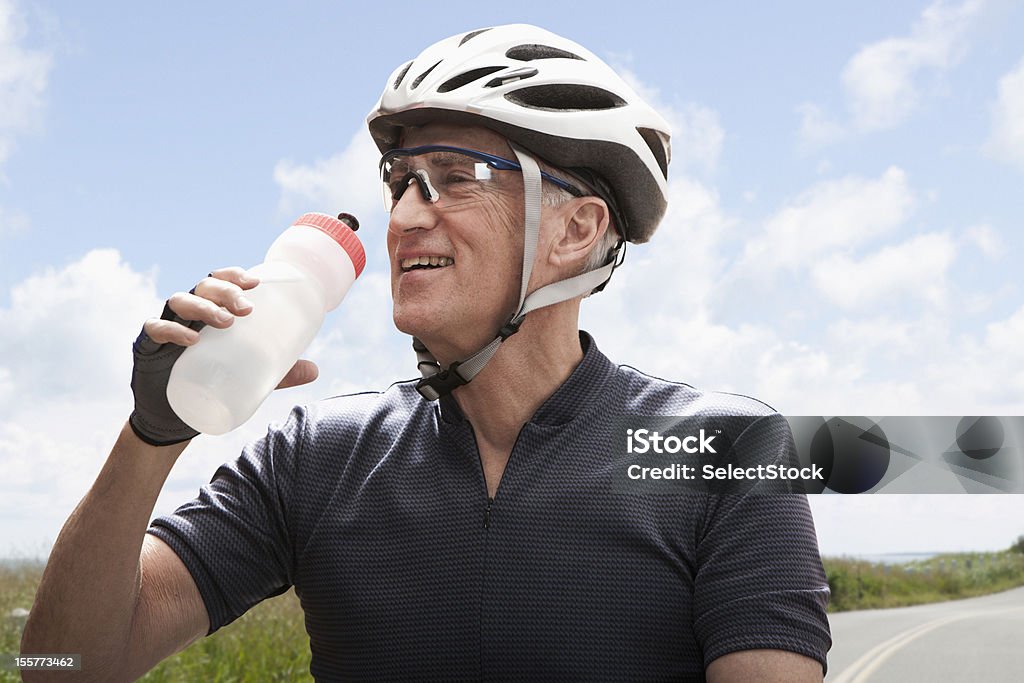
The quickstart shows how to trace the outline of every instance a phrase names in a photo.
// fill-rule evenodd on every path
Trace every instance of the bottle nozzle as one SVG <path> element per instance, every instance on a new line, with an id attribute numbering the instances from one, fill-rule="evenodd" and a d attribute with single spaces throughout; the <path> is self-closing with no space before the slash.
<path id="1" fill-rule="evenodd" d="M 337 215 L 338 220 L 339 220 L 346 224 L 352 231 L 357 231 L 359 227 L 359 223 L 358 219 L 354 216 L 348 213 L 342 212 Z"/>

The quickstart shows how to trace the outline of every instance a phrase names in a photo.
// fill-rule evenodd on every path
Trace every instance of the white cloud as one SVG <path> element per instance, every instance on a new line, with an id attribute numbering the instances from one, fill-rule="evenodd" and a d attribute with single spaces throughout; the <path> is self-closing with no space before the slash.
<path id="1" fill-rule="evenodd" d="M 670 183 L 670 211 L 651 243 L 632 249 L 607 290 L 583 303 L 581 327 L 594 333 L 602 349 L 616 361 L 631 364 L 654 375 L 684 381 L 706 389 L 734 391 L 759 397 L 788 414 L 1014 414 L 1024 409 L 1024 353 L 1010 351 L 1014 339 L 1024 338 L 1024 312 L 982 328 L 978 333 L 955 336 L 950 306 L 921 307 L 920 302 L 943 305 L 958 241 L 952 235 L 928 233 L 893 243 L 891 236 L 905 226 L 916 200 L 903 171 L 892 167 L 876 178 L 851 177 L 815 184 L 766 220 L 764 234 L 752 243 L 741 266 L 729 263 L 725 256 L 741 225 L 721 206 L 716 191 L 691 178 L 676 175 Z M 855 284 L 844 289 L 824 279 L 827 268 L 818 269 L 820 307 L 806 314 L 822 337 L 812 342 L 785 316 L 758 323 L 725 323 L 714 301 L 729 278 L 758 267 L 791 268 L 800 292 L 815 297 L 815 265 L 826 262 Z M 754 284 L 744 292 L 751 311 L 795 295 L 791 290 L 770 294 Z M 899 310 L 887 317 L 864 305 L 888 296 Z M 868 242 L 890 238 L 857 259 L 852 256 Z M 837 310 L 832 299 L 848 307 Z M 967 230 L 977 237 L 986 231 Z"/>
<path id="2" fill-rule="evenodd" d="M 778 339 L 775 343 L 759 349 L 758 355 L 745 361 L 755 369 L 756 395 L 767 398 L 781 412 L 792 415 L 831 414 L 829 410 L 842 405 L 856 405 L 859 399 L 851 391 L 870 383 L 865 377 L 865 367 L 856 360 L 845 358 L 827 348 L 817 348 L 799 341 Z"/>
<path id="3" fill-rule="evenodd" d="M 1024 166 L 1024 58 L 1014 69 L 1000 78 L 998 86 L 998 97 L 992 108 L 992 129 L 985 147 L 986 151 L 994 158 Z"/>
<path id="4" fill-rule="evenodd" d="M 976 389 L 991 400 L 995 398 L 1010 399 L 1019 405 L 1024 394 L 1024 345 L 1020 344 L 1024 336 L 1024 306 L 1005 319 L 986 324 L 984 340 L 979 346 L 970 345 L 964 359 L 970 368 L 971 377 L 965 379 L 975 385 Z"/>
<path id="5" fill-rule="evenodd" d="M 1020 415 L 1024 409 L 1024 348 L 1019 341 L 1024 338 L 1024 306 L 1007 317 L 980 325 L 976 332 L 955 336 L 947 329 L 943 330 L 936 325 L 928 335 L 920 335 L 917 343 L 918 355 L 910 357 L 917 382 L 927 390 L 927 400 L 922 403 L 923 410 L 933 414 L 966 415 Z"/>
<path id="6" fill-rule="evenodd" d="M 14 236 L 22 234 L 28 231 L 30 223 L 27 215 L 22 212 L 6 209 L 0 206 L 0 238 Z"/>
<path id="7" fill-rule="evenodd" d="M 939 0 L 924 9 L 908 35 L 886 38 L 864 46 L 847 62 L 840 76 L 849 116 L 849 121 L 838 121 L 817 104 L 806 102 L 796 108 L 801 120 L 798 136 L 802 148 L 813 149 L 836 142 L 854 133 L 862 133 L 893 128 L 904 121 L 919 108 L 927 97 L 936 94 L 936 88 L 929 89 L 926 77 L 938 77 L 961 61 L 967 52 L 967 33 L 985 5 L 984 0 L 969 0 L 955 7 Z"/>
<path id="8" fill-rule="evenodd" d="M 1004 255 L 1005 245 L 998 232 L 993 229 L 990 225 L 984 224 L 979 224 L 969 227 L 965 234 L 966 241 L 973 244 L 987 257 L 993 260 L 1001 259 Z"/>
<path id="9" fill-rule="evenodd" d="M 821 553 L 832 556 L 883 553 L 993 551 L 1006 549 L 1021 532 L 1020 521 L 1024 516 L 1024 497 L 1017 495 L 874 495 L 868 496 L 824 495 L 810 497 Z M 892 540 L 894 530 L 899 536 L 898 546 Z"/>
<path id="10" fill-rule="evenodd" d="M 0 329 L 5 330 L 0 342 L 0 351 L 19 393 L 19 403 L 31 404 L 35 399 L 89 395 L 95 390 L 99 396 L 114 388 L 109 375 L 120 375 L 117 386 L 127 381 L 131 363 L 122 345 L 111 344 L 111 330 L 135 339 L 131 329 L 141 326 L 141 321 L 159 311 L 154 294 L 153 273 L 136 273 L 112 248 L 90 251 L 82 259 L 59 270 L 52 268 L 26 279 L 10 291 L 10 308 L 0 309 Z M 0 405 L 0 415 L 17 406 Z"/>
<path id="11" fill-rule="evenodd" d="M 866 371 L 860 363 L 834 359 L 830 350 L 787 339 L 780 330 L 764 324 L 724 324 L 712 303 L 730 265 L 721 255 L 727 242 L 734 237 L 737 222 L 722 209 L 716 192 L 691 178 L 676 175 L 670 183 L 670 210 L 651 243 L 628 251 L 625 265 L 618 271 L 607 289 L 583 303 L 581 327 L 592 332 L 603 350 L 616 361 L 633 365 L 656 376 L 684 381 L 705 389 L 732 391 L 758 397 L 791 414 L 813 414 L 824 405 L 841 406 L 851 386 L 856 384 Z"/>
<path id="12" fill-rule="evenodd" d="M 812 149 L 833 143 L 843 138 L 847 131 L 842 124 L 834 120 L 819 106 L 810 102 L 800 103 L 796 109 L 801 118 L 800 128 L 798 134 L 802 147 L 806 149 Z"/>
<path id="13" fill-rule="evenodd" d="M 583 303 L 581 326 L 594 333 L 602 349 L 616 361 L 631 364 L 655 375 L 688 382 L 700 387 L 754 395 L 791 414 L 920 414 L 988 410 L 993 414 L 1010 414 L 1023 408 L 1021 394 L 1001 389 L 1001 378 L 1024 374 L 1024 359 L 999 350 L 1024 322 L 1024 315 L 983 328 L 979 334 L 954 337 L 945 298 L 958 240 L 948 234 L 928 233 L 894 242 L 893 236 L 905 227 L 918 201 L 903 170 L 893 166 L 875 178 L 849 177 L 816 183 L 767 218 L 760 236 L 750 241 L 737 265 L 726 258 L 743 225 L 721 206 L 717 191 L 691 177 L 676 174 L 670 183 L 670 211 L 650 244 L 632 248 L 607 290 Z M 811 342 L 788 315 L 757 323 L 727 323 L 714 302 L 733 277 L 788 268 L 801 295 L 808 295 L 818 307 L 807 310 L 806 319 L 821 321 L 812 328 L 824 334 Z M 751 311 L 794 297 L 796 291 L 767 292 L 755 281 L 743 292 Z M 865 305 L 886 298 L 899 309 L 886 318 Z M 965 231 L 969 238 L 992 244 L 991 233 L 979 226 Z M 971 378 L 963 380 L 949 368 L 969 368 Z M 876 245 L 861 255 L 864 245 Z"/>
<path id="14" fill-rule="evenodd" d="M 956 257 L 956 248 L 953 240 L 947 235 L 934 233 L 917 236 L 897 245 L 887 246 L 860 260 L 856 260 L 844 254 L 836 254 L 812 267 L 813 282 L 820 292 L 832 302 L 844 308 L 862 307 L 873 304 L 919 298 L 937 307 L 945 302 L 946 290 L 946 274 Z"/>
<path id="15" fill-rule="evenodd" d="M 724 130 L 721 125 L 716 111 L 700 104 L 688 103 L 679 108 L 669 111 L 673 150 L 673 164 L 676 169 L 700 169 L 711 173 L 716 169 L 721 155 L 724 139 Z"/>
<path id="16" fill-rule="evenodd" d="M 1020 308 L 1009 318 L 1003 321 L 994 322 L 987 326 L 986 333 L 986 348 L 1005 357 L 1011 357 L 1024 361 L 1024 346 L 1020 343 L 1024 338 L 1024 308 Z"/>
<path id="17" fill-rule="evenodd" d="M 87 488 L 131 408 L 130 388 L 131 345 L 144 319 L 159 312 L 161 304 L 155 293 L 154 273 L 136 273 L 114 249 L 93 250 L 74 263 L 31 276 L 10 290 L 10 306 L 0 309 L 0 354 L 4 367 L 0 372 L 0 468 L 4 473 L 0 498 L 0 518 L 8 521 L 0 547 L 0 557 L 7 548 L 37 552 L 41 543 L 54 540 L 61 523 Z"/>
<path id="18" fill-rule="evenodd" d="M 23 44 L 28 29 L 13 0 L 0 0 L 0 165 L 4 162 L 11 150 L 13 133 L 32 126 L 38 115 L 52 62 L 52 55 L 44 51 L 26 48 Z"/>
<path id="19" fill-rule="evenodd" d="M 966 51 L 965 34 L 984 4 L 979 0 L 971 0 L 953 8 L 942 2 L 936 2 L 925 9 L 908 36 L 888 38 L 863 47 L 847 64 L 841 77 L 855 125 L 858 129 L 866 131 L 890 128 L 902 122 L 918 107 L 922 96 L 919 76 L 928 70 L 939 71 L 952 67 L 961 60 Z"/>
<path id="20" fill-rule="evenodd" d="M 827 330 L 829 347 L 857 357 L 882 352 L 899 355 L 910 353 L 914 350 L 915 332 L 910 323 L 904 320 L 898 320 L 887 317 L 854 319 L 843 318 L 830 325 Z"/>
<path id="21" fill-rule="evenodd" d="M 908 185 L 905 171 L 891 166 L 877 179 L 866 179 L 854 176 L 815 184 L 767 220 L 763 232 L 748 243 L 740 259 L 737 271 L 769 272 L 778 268 L 795 269 L 813 266 L 819 258 L 839 248 L 852 247 L 892 231 L 904 223 L 914 206 L 914 197 Z"/>
<path id="22" fill-rule="evenodd" d="M 7 367 L 0 366 L 0 405 L 4 405 L 14 395 L 15 387 L 11 371 Z"/>
<path id="23" fill-rule="evenodd" d="M 357 216 L 362 221 L 366 215 L 373 213 L 383 213 L 380 184 L 376 169 L 380 154 L 366 130 L 361 130 L 354 135 L 346 149 L 326 159 L 318 160 L 308 165 L 286 160 L 279 161 L 274 170 L 274 179 L 281 189 L 280 209 L 288 216 L 310 210 L 318 210 L 328 213 L 345 211 Z"/>

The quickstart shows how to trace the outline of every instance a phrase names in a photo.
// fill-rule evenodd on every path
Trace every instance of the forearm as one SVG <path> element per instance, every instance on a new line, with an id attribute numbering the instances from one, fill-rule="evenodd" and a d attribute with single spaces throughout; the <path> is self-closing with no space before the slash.
<path id="1" fill-rule="evenodd" d="M 76 653 L 82 655 L 88 669 L 96 673 L 123 661 L 129 643 L 140 583 L 140 553 L 146 529 L 157 498 L 171 468 L 188 443 L 158 448 L 141 442 L 126 423 L 95 483 L 66 522 L 51 552 L 23 637 L 22 653 Z"/>

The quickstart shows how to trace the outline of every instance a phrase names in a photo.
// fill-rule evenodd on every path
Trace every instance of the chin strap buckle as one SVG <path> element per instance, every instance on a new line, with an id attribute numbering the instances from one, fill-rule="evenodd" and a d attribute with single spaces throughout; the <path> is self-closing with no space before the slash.
<path id="1" fill-rule="evenodd" d="M 469 382 L 458 373 L 459 362 L 454 362 L 447 370 L 443 370 L 431 376 L 422 378 L 417 382 L 416 389 L 424 398 L 430 401 L 438 400 L 442 396 L 449 394 L 458 387 Z"/>
<path id="2" fill-rule="evenodd" d="M 518 321 L 514 319 L 505 324 L 499 331 L 498 335 L 503 342 L 511 336 L 518 332 L 521 325 L 525 317 L 520 317 Z"/>
<path id="3" fill-rule="evenodd" d="M 473 356 L 463 361 L 453 362 L 448 369 L 442 370 L 437 362 L 428 356 L 429 352 L 419 339 L 414 338 L 413 345 L 418 354 L 422 354 L 419 366 L 422 371 L 436 368 L 435 373 L 424 377 L 417 382 L 416 389 L 426 399 L 432 401 L 450 393 L 457 388 L 468 383 L 493 354 L 499 345 L 518 331 L 525 317 L 521 316 L 508 321 L 499 331 L 498 336 L 489 345 Z M 462 363 L 467 363 L 468 378 L 458 371 Z M 482 363 L 478 357 L 483 357 Z"/>

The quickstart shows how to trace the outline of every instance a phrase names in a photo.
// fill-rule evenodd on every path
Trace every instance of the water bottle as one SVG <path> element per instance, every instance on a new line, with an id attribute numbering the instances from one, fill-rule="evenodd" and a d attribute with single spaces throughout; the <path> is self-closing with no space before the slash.
<path id="1" fill-rule="evenodd" d="M 365 265 L 365 255 L 362 245 L 351 228 L 358 228 L 358 222 L 346 213 L 336 219 L 325 214 L 307 213 L 294 222 L 270 247 L 263 263 L 248 270 L 261 281 L 256 287 L 244 293 L 254 306 L 248 315 L 236 317 L 232 325 L 224 330 L 207 325 L 200 332 L 198 341 L 184 351 L 173 366 L 167 388 L 167 398 L 172 409 L 186 424 L 200 432 L 215 435 L 226 433 L 246 422 L 280 382 L 314 338 L 327 312 L 337 307 Z"/>

